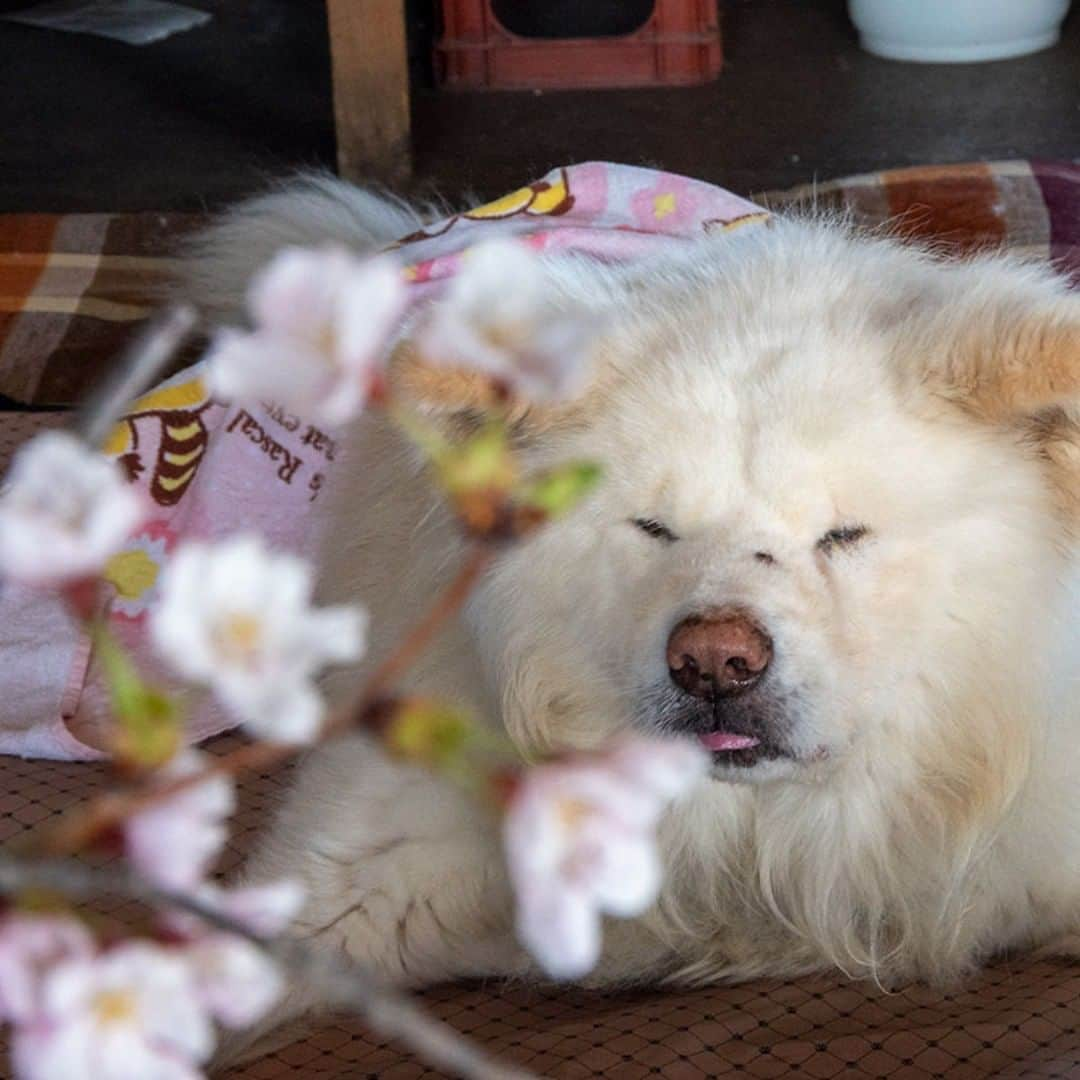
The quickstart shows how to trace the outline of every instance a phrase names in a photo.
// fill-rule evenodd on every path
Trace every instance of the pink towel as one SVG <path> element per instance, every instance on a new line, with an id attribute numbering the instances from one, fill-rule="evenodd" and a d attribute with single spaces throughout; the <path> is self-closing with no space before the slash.
<path id="1" fill-rule="evenodd" d="M 164 561 L 181 538 L 214 538 L 241 531 L 259 531 L 276 546 L 311 558 L 316 553 L 325 516 L 321 494 L 330 469 L 344 467 L 336 435 L 270 404 L 225 405 L 208 398 L 199 363 L 145 394 L 110 435 L 105 448 L 148 495 L 155 512 L 105 570 L 111 587 L 106 614 L 115 633 L 134 653 L 145 671 L 168 684 L 170 674 L 155 658 L 147 640 L 146 620 L 157 599 L 157 580 Z M 633 261 L 702 235 L 762 220 L 766 215 L 759 207 L 712 185 L 666 173 L 603 163 L 588 163 L 559 170 L 486 206 L 450 217 L 398 242 L 394 248 L 404 262 L 416 303 L 433 294 L 455 272 L 467 247 L 494 236 L 516 236 L 546 254 L 565 251 L 609 261 Z M 105 694 L 89 645 L 53 597 L 6 585 L 0 594 L 0 753 L 59 759 L 91 759 L 105 756 L 73 735 L 72 727 L 83 732 L 106 715 Z M 186 734 L 195 743 L 234 725 L 235 721 L 210 698 L 202 698 L 192 712 Z"/>

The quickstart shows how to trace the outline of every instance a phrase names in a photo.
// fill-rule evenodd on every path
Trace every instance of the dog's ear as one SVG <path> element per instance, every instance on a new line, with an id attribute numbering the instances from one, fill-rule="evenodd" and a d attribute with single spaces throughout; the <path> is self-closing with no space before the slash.
<path id="1" fill-rule="evenodd" d="M 464 436 L 474 431 L 486 415 L 497 408 L 506 418 L 516 439 L 526 441 L 557 428 L 572 425 L 581 414 L 588 411 L 589 403 L 609 380 L 610 364 L 604 342 L 600 339 L 587 362 L 591 364 L 592 378 L 582 393 L 567 401 L 539 403 L 501 396 L 494 382 L 482 372 L 428 363 L 410 341 L 404 340 L 394 351 L 389 362 L 387 380 L 391 394 L 396 401 L 417 411 L 440 428 L 447 437 Z"/>
<path id="2" fill-rule="evenodd" d="M 390 388 L 395 397 L 424 412 L 439 416 L 465 411 L 478 411 L 491 407 L 497 403 L 492 381 L 479 372 L 461 368 L 434 365 L 426 362 L 410 341 L 406 340 L 395 349 L 389 363 L 388 376 Z"/>
<path id="3" fill-rule="evenodd" d="M 945 296 L 927 318 L 918 318 L 903 360 L 922 385 L 937 397 L 946 399 L 981 421 L 1013 429 L 1045 458 L 1051 468 L 1055 484 L 1072 519 L 1080 523 L 1080 296 L 1071 293 L 1063 280 L 1043 269 L 986 257 L 948 270 Z"/>
<path id="4" fill-rule="evenodd" d="M 501 399 L 492 380 L 480 372 L 467 369 L 437 365 L 426 362 L 410 341 L 406 340 L 395 349 L 388 366 L 387 381 L 394 400 L 417 411 L 440 428 L 448 437 L 463 436 L 475 430 L 485 414 L 496 408 L 504 410 L 513 428 L 518 429 L 539 420 L 538 411 L 525 402 L 507 401 Z"/>
<path id="5" fill-rule="evenodd" d="M 923 373 L 931 388 L 985 419 L 997 422 L 1021 421 L 1049 409 L 1080 405 L 1080 298 L 1067 293 L 1062 282 L 1018 268 L 991 271 L 988 280 L 978 278 L 976 263 L 962 269 L 951 298 L 924 330 L 924 354 L 929 364 Z"/>

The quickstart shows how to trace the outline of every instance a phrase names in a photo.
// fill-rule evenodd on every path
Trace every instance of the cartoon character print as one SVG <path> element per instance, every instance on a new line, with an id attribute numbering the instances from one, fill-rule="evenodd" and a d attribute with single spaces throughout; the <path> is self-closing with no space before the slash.
<path id="1" fill-rule="evenodd" d="M 103 451 L 118 460 L 132 481 L 138 481 L 146 466 L 143 460 L 143 435 L 153 444 L 152 435 L 157 434 L 157 452 L 147 489 L 154 502 L 163 507 L 171 507 L 178 503 L 194 479 L 208 443 L 208 434 L 203 415 L 212 404 L 202 380 L 196 377 L 189 380 L 152 391 L 135 402 L 130 412 L 116 425 L 104 444 Z M 149 425 L 156 425 L 156 432 Z"/>
<path id="2" fill-rule="evenodd" d="M 740 215 L 731 219 L 708 219 L 701 224 L 706 233 L 723 232 L 731 232 L 749 225 L 770 223 L 771 213 L 764 211 Z"/>
<path id="3" fill-rule="evenodd" d="M 545 179 L 539 180 L 479 207 L 454 215 L 429 230 L 421 229 L 404 237 L 391 246 L 390 251 L 412 243 L 444 235 L 461 220 L 480 221 L 503 220 L 525 214 L 532 216 L 557 216 L 568 213 L 574 206 L 575 198 L 571 191 L 566 168 L 559 170 L 557 179 L 553 181 Z"/>

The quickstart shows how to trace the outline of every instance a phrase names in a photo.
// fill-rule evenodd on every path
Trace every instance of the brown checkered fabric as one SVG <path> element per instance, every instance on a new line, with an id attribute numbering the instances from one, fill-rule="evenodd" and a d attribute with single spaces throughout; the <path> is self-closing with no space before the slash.
<path id="1" fill-rule="evenodd" d="M 0 215 L 0 393 L 25 404 L 67 404 L 81 399 L 107 368 L 131 334 L 132 326 L 145 319 L 169 276 L 169 255 L 180 237 L 204 220 L 196 215 L 141 213 L 137 214 L 22 214 Z"/>
<path id="2" fill-rule="evenodd" d="M 114 215 L 0 215 L 0 393 L 25 404 L 64 404 L 79 400 L 100 376 L 168 280 L 170 259 L 179 239 L 206 221 L 202 215 L 141 213 Z M 1054 261 L 1080 280 L 1080 165 L 1064 162 L 1008 161 L 920 167 L 886 171 L 762 195 L 758 201 L 776 208 L 809 202 L 825 210 L 848 209 L 862 224 L 877 226 L 887 222 L 898 235 L 932 241 L 944 249 L 961 252 L 1000 246 Z"/>
<path id="3" fill-rule="evenodd" d="M 496 1054 L 544 1076 L 568 1080 L 588 1078 L 699 1080 L 718 1076 L 828 1078 L 859 1076 L 912 1080 L 1080 1076 L 1080 969 L 1065 961 L 1002 960 L 957 991 L 946 993 L 917 985 L 892 994 L 836 976 L 785 982 L 769 981 L 683 992 L 653 991 L 612 994 L 493 985 L 445 987 L 424 995 L 430 1011 Z M 385 1080 L 433 1080 L 437 1076 L 400 1049 L 371 1036 L 358 1019 L 326 1021 L 300 1041 L 229 1073 L 229 1080 L 335 1080 L 345 1077 L 379 1077 Z M 109 778 L 101 765 L 35 762 L 0 759 L 0 843 L 10 842 L 102 789 Z M 286 769 L 246 779 L 224 870 L 232 869 L 281 798 L 290 772 Z M 97 906 L 105 927 L 140 914 L 132 906 L 120 902 Z M 212 754 L 236 746 L 236 736 L 223 736 L 207 746 Z"/>
<path id="4" fill-rule="evenodd" d="M 941 166 L 925 166 L 891 170 L 765 194 L 759 200 L 776 209 L 798 205 L 816 206 L 819 210 L 849 212 L 859 224 L 874 227 L 886 225 L 892 235 L 931 243 L 936 248 L 956 255 L 1002 247 L 1033 258 L 1052 260 L 1065 272 L 1080 280 L 1080 166 L 1070 163 L 1009 161 Z"/>

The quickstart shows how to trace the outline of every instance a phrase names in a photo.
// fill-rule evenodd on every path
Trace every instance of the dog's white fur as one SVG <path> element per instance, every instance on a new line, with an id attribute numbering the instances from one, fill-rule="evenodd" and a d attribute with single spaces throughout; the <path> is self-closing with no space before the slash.
<path id="1" fill-rule="evenodd" d="M 955 980 L 995 953 L 1063 942 L 1080 922 L 1080 666 L 1074 533 L 1080 483 L 1080 303 L 1051 272 L 996 256 L 951 263 L 835 222 L 780 218 L 623 269 L 563 255 L 545 263 L 553 287 L 604 311 L 610 330 L 598 350 L 596 383 L 579 404 L 560 414 L 526 414 L 520 425 L 522 451 L 533 464 L 583 457 L 602 462 L 606 481 L 586 505 L 501 557 L 468 608 L 408 677 L 406 690 L 456 699 L 505 729 L 526 749 L 591 745 L 626 727 L 665 728 L 682 716 L 668 676 L 664 642 L 684 615 L 736 604 L 756 612 L 777 649 L 763 710 L 786 754 L 746 768 L 724 765 L 664 822 L 667 877 L 660 903 L 639 921 L 610 924 L 596 985 L 645 980 L 689 984 L 837 968 L 885 983 Z M 459 792 L 388 760 L 357 736 L 313 753 L 249 874 L 302 876 L 311 893 L 297 930 L 353 955 L 399 983 L 415 985 L 461 976 L 533 974 L 512 933 L 511 904 L 492 820 Z M 462 551 L 451 520 L 409 451 L 386 422 L 369 416 L 356 424 L 338 480 L 341 514 L 321 568 L 324 599 L 362 601 L 372 612 L 375 642 L 368 667 L 422 614 Z M 197 292 L 218 315 L 235 310 L 248 277 L 277 245 L 334 241 L 367 251 L 415 227 L 420 218 L 402 205 L 324 179 L 245 206 L 204 238 L 193 266 Z M 451 421 L 469 404 L 433 387 L 416 404 Z M 865 540 L 826 552 L 816 542 L 833 527 L 867 526 Z M 681 538 L 667 545 L 632 525 L 640 517 L 660 519 Z"/>

